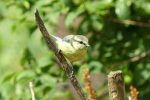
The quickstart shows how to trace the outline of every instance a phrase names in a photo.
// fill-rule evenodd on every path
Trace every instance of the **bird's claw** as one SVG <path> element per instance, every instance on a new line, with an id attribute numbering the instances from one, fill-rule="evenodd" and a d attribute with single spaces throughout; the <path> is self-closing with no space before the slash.
<path id="1" fill-rule="evenodd" d="M 61 53 L 62 52 L 59 48 L 56 53 L 57 55 Z"/>

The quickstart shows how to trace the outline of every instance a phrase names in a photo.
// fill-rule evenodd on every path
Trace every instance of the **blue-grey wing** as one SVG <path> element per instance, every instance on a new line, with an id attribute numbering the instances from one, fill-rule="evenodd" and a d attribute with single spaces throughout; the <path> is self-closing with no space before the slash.
<path id="1" fill-rule="evenodd" d="M 63 40 L 63 41 L 67 42 L 70 42 L 74 36 L 75 35 L 68 35 L 64 37 Z"/>
<path id="2" fill-rule="evenodd" d="M 58 46 L 58 43 L 62 42 L 62 39 L 58 37 L 51 34 L 50 35 L 51 39 L 52 39 L 56 46 Z"/>

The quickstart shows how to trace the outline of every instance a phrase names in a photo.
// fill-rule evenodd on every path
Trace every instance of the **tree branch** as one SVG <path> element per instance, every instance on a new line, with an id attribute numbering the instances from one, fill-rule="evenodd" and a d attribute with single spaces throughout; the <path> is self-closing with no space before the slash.
<path id="1" fill-rule="evenodd" d="M 112 21 L 112 22 L 126 25 L 131 25 L 135 26 L 142 27 L 150 28 L 150 24 L 148 23 L 139 22 L 131 20 L 120 20 L 110 17 L 109 16 L 106 20 Z"/>
<path id="2" fill-rule="evenodd" d="M 35 18 L 38 26 L 43 36 L 46 41 L 47 44 L 50 49 L 52 49 L 52 50 L 55 54 L 58 59 L 61 66 L 66 74 L 70 80 L 73 86 L 77 92 L 81 99 L 82 100 L 86 100 L 86 96 L 85 96 L 81 87 L 77 79 L 74 74 L 71 70 L 72 70 L 72 65 L 67 62 L 67 61 L 61 52 L 59 52 L 60 50 L 58 49 L 53 41 L 49 35 L 49 34 L 46 28 L 45 27 L 45 26 L 39 14 L 38 10 L 36 10 L 35 14 Z"/>
<path id="3" fill-rule="evenodd" d="M 150 50 L 147 50 L 147 51 L 140 53 L 140 54 L 130 58 L 126 59 L 122 61 L 113 63 L 111 65 L 107 65 L 112 68 L 113 67 L 118 66 L 122 64 L 126 64 L 135 62 L 140 61 L 144 61 L 148 60 L 149 61 L 148 57 L 149 58 L 148 56 L 150 55 Z M 146 58 L 147 58 L 147 59 L 146 60 Z"/>

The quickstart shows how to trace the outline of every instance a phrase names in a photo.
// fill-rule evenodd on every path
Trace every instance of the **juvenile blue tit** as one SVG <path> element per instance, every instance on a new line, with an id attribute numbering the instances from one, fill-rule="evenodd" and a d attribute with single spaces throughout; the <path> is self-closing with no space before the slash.
<path id="1" fill-rule="evenodd" d="M 85 36 L 81 35 L 69 35 L 65 37 L 62 39 L 58 37 L 51 35 L 55 43 L 59 50 L 61 50 L 61 51 L 66 58 L 71 62 L 79 61 L 83 59 L 84 59 L 84 57 L 87 53 L 87 48 L 89 47 L 88 40 Z"/>

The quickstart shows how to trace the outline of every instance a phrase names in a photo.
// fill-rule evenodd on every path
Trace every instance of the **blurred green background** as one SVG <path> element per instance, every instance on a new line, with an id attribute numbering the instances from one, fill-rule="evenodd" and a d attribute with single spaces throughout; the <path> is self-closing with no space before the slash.
<path id="1" fill-rule="evenodd" d="M 108 99 L 107 86 L 107 75 L 110 71 L 119 70 L 123 70 L 126 87 L 126 93 L 129 97 L 129 86 L 134 85 L 139 92 L 139 100 L 148 100 L 150 97 L 150 36 L 150 0 L 1 0 L 0 3 L 0 100 L 31 100 L 31 96 L 28 84 L 30 80 L 33 81 L 36 98 L 38 100 L 77 100 L 79 98 L 64 74 L 58 66 L 54 53 L 49 50 L 35 22 L 34 15 L 36 8 L 38 9 L 45 24 L 49 32 L 58 36 L 63 37 L 69 34 L 80 34 L 88 36 L 91 47 L 89 50 L 84 62 L 79 62 L 74 65 L 75 72 L 82 86 L 84 86 L 82 68 L 87 67 L 90 69 L 92 82 L 98 96 L 99 100 Z"/>

